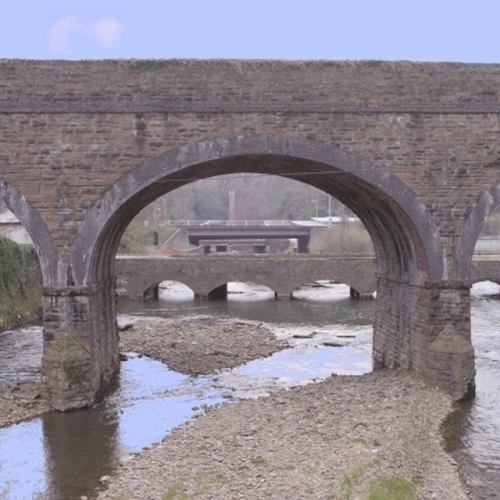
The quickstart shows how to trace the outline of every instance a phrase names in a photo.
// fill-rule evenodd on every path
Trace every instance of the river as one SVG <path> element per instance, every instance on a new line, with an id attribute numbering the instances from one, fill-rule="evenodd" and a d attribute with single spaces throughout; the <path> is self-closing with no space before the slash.
<path id="1" fill-rule="evenodd" d="M 40 418 L 0 430 L 0 498 L 65 500 L 78 499 L 83 495 L 90 498 L 101 483 L 122 461 L 159 441 L 174 428 L 185 423 L 202 411 L 201 407 L 265 394 L 279 387 L 296 385 L 336 373 L 364 373 L 371 370 L 371 329 L 374 301 L 351 301 L 348 296 L 348 286 L 324 284 L 320 287 L 308 288 L 293 294 L 299 300 L 276 301 L 268 289 L 240 284 L 230 284 L 228 301 L 195 301 L 190 290 L 178 284 L 165 283 L 159 301 L 140 303 L 121 300 L 119 306 L 119 322 L 125 323 L 149 316 L 185 317 L 212 316 L 264 321 L 278 336 L 290 340 L 291 348 L 264 360 L 259 360 L 216 376 L 195 379 L 170 371 L 160 363 L 143 357 L 122 362 L 117 384 L 102 403 L 94 408 L 65 414 L 51 412 Z M 500 320 L 500 304 L 489 295 L 498 291 L 497 285 L 483 284 L 474 289 L 473 312 L 473 340 L 477 356 L 477 397 L 473 402 L 460 405 L 447 426 L 452 429 L 447 444 L 460 466 L 474 499 L 500 498 L 500 439 L 498 413 L 500 403 L 494 398 L 500 388 L 500 352 L 496 340 L 496 327 Z M 33 326 L 0 335 L 0 383 L 36 379 L 41 361 L 41 326 Z M 325 340 L 340 338 L 350 344 L 342 349 L 318 347 Z M 315 332 L 314 340 L 293 339 L 293 334 Z"/>

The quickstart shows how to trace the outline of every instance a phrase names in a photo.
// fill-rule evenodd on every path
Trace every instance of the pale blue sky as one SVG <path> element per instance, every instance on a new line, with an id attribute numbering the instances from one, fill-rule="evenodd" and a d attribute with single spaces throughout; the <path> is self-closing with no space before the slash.
<path id="1" fill-rule="evenodd" d="M 223 58 L 268 59 L 369 59 L 480 62 L 500 62 L 500 0 L 328 0 L 55 0 L 9 0 L 2 3 L 2 14 L 0 18 L 0 58 L 68 59 L 137 58 Z"/>

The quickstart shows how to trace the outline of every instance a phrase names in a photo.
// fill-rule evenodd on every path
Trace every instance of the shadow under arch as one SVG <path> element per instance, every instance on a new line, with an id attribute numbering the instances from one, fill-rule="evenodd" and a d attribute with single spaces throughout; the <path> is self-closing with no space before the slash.
<path id="1" fill-rule="evenodd" d="M 500 204 L 500 181 L 497 181 L 490 189 L 482 194 L 477 202 L 472 208 L 467 218 L 458 240 L 456 254 L 456 275 L 454 278 L 461 280 L 469 280 L 471 276 L 472 259 L 476 243 L 478 239 L 486 219 Z"/>
<path id="2" fill-rule="evenodd" d="M 354 211 L 364 224 L 373 241 L 378 261 L 379 271 L 394 277 L 441 279 L 443 275 L 443 255 L 437 228 L 424 205 L 410 188 L 393 174 L 356 154 L 327 143 L 295 137 L 264 134 L 260 135 L 239 135 L 194 142 L 160 155 L 131 170 L 112 185 L 87 213 L 80 227 L 71 256 L 71 262 L 76 284 L 90 284 L 113 274 L 114 258 L 121 236 L 132 219 L 141 209 L 160 196 L 195 180 L 231 173 L 246 172 L 283 176 L 314 186 L 335 197 Z"/>
<path id="3" fill-rule="evenodd" d="M 44 220 L 39 213 L 19 190 L 6 181 L 0 179 L 0 196 L 13 214 L 17 217 L 30 236 L 36 249 L 40 262 L 43 284 L 45 286 L 53 286 L 57 285 L 58 254 L 56 246 Z"/>

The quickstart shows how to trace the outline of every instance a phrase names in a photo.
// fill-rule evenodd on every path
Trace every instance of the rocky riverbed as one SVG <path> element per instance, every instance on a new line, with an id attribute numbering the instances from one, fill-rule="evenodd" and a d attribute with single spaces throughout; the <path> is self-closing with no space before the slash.
<path id="1" fill-rule="evenodd" d="M 196 419 L 175 430 L 160 443 L 126 460 L 112 477 L 103 478 L 103 489 L 97 498 L 118 500 L 135 499 L 181 500 L 186 499 L 335 499 L 378 498 L 459 500 L 469 498 L 459 478 L 455 462 L 443 451 L 440 424 L 453 407 L 450 398 L 441 392 L 425 386 L 404 371 L 381 371 L 361 376 L 332 376 L 323 381 L 296 388 L 274 392 L 271 396 L 244 400 L 201 411 Z M 259 323 L 217 319 L 175 320 L 154 319 L 125 326 L 121 334 L 120 351 L 141 353 L 165 362 L 171 369 L 191 375 L 209 374 L 268 356 L 288 345 Z M 49 408 L 40 398 L 37 384 L 19 384 L 14 387 L 0 389 L 0 425 L 6 425 L 38 415 Z"/>
<path id="2" fill-rule="evenodd" d="M 49 410 L 49 404 L 41 398 L 41 386 L 37 383 L 26 382 L 4 387 L 0 386 L 0 427 L 4 427 L 39 416 Z"/>
<path id="3" fill-rule="evenodd" d="M 406 498 L 458 500 L 467 498 L 453 461 L 443 450 L 440 424 L 453 407 L 450 398 L 439 391 L 426 387 L 407 373 L 398 371 L 381 371 L 363 376 L 332 376 L 323 381 L 288 390 L 277 391 L 269 397 L 246 400 L 209 409 L 195 420 L 171 433 L 162 442 L 126 461 L 116 475 L 106 481 L 106 489 L 99 494 L 100 499 L 250 499 L 343 499 L 368 498 L 368 491 L 379 495 L 372 498 Z M 201 320 L 182 323 L 172 320 L 137 323 L 122 335 L 122 350 L 146 353 L 165 362 L 173 369 L 190 374 L 208 374 L 222 368 L 236 366 L 251 359 L 268 355 L 285 346 L 263 326 L 248 322 Z M 407 496 L 390 496 L 391 492 L 406 492 Z"/>
<path id="4" fill-rule="evenodd" d="M 182 320 L 166 319 L 152 319 L 123 327 L 120 337 L 120 352 L 130 351 L 142 354 L 166 363 L 172 370 L 189 375 L 210 375 L 221 369 L 239 366 L 255 359 L 264 358 L 289 345 L 285 342 L 278 340 L 270 330 L 257 322 L 222 319 L 208 317 L 197 319 Z"/>

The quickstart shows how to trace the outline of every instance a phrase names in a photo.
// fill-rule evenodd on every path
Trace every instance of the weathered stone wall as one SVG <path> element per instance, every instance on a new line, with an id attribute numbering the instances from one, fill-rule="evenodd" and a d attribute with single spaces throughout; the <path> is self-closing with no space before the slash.
<path id="1" fill-rule="evenodd" d="M 473 261 L 470 276 L 472 283 L 476 283 L 482 281 L 492 281 L 500 284 L 500 261 L 492 259 L 485 259 L 483 260 L 477 260 Z"/>
<path id="2" fill-rule="evenodd" d="M 428 369 L 424 357 L 427 346 L 436 360 L 453 340 L 450 325 L 468 346 L 468 300 L 461 281 L 469 283 L 472 251 L 484 219 L 500 201 L 500 103 L 500 66 L 443 63 L 218 61 L 87 61 L 76 62 L 0 60 L 0 194 L 31 235 L 40 255 L 45 293 L 45 377 L 52 400 L 68 406 L 92 402 L 115 368 L 117 345 L 112 286 L 114 258 L 124 228 L 138 211 L 157 197 L 195 179 L 239 171 L 281 175 L 316 186 L 349 206 L 360 217 L 372 238 L 378 262 L 380 296 L 377 302 L 376 340 L 387 325 L 389 338 L 377 343 L 376 351 L 390 366 L 397 362 L 420 373 Z M 89 348 L 86 385 L 78 392 L 61 377 L 55 354 L 67 340 L 77 334 Z M 465 346 L 462 354 L 446 352 L 452 366 L 445 377 L 436 375 L 436 383 L 450 387 L 444 379 L 460 367 L 462 388 L 452 393 L 465 393 L 471 381 Z M 436 340 L 432 343 L 425 340 L 429 324 L 434 326 Z M 465 316 L 461 327 L 454 314 L 458 311 Z M 431 299 L 435 281 L 442 290 Z"/>
<path id="3" fill-rule="evenodd" d="M 498 65 L 472 65 L 440 63 L 337 62 L 179 61 L 99 61 L 61 62 L 0 60 L 0 128 L 3 138 L 0 175 L 19 189 L 43 216 L 60 250 L 71 241 L 85 212 L 112 183 L 134 167 L 164 151 L 195 141 L 238 134 L 270 134 L 292 135 L 321 141 L 354 151 L 395 174 L 409 186 L 433 213 L 451 258 L 459 231 L 473 204 L 497 181 L 500 152 L 497 88 L 500 82 Z"/>

